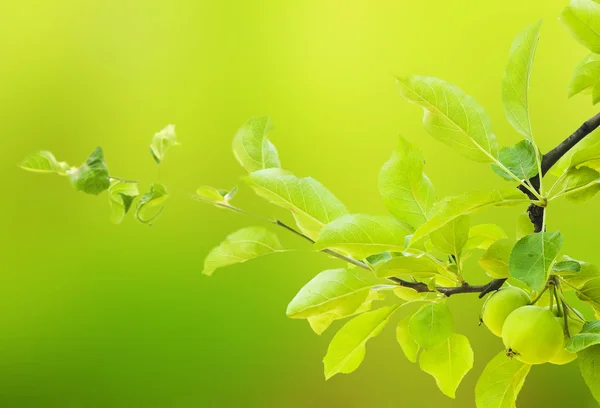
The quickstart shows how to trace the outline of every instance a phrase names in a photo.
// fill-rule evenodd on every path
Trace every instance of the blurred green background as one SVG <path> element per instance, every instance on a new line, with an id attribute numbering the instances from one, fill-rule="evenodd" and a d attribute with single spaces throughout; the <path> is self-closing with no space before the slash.
<path id="1" fill-rule="evenodd" d="M 502 348 L 501 341 L 477 325 L 481 302 L 469 294 L 451 300 L 459 331 L 470 336 L 477 362 L 452 401 L 439 393 L 432 378 L 406 361 L 395 341 L 393 324 L 369 344 L 365 361 L 355 373 L 324 380 L 321 360 L 337 325 L 318 338 L 305 322 L 286 319 L 285 307 L 301 286 L 319 271 L 342 264 L 314 252 L 283 253 L 219 271 L 211 279 L 200 275 L 204 255 L 232 230 L 255 222 L 189 200 L 184 193 L 204 184 L 230 189 L 243 173 L 231 154 L 230 143 L 237 128 L 251 116 L 269 114 L 276 126 L 271 138 L 278 148 L 284 166 L 301 176 L 312 175 L 326 185 L 354 212 L 385 213 L 376 185 L 378 170 L 394 148 L 399 132 L 421 147 L 427 159 L 426 169 L 440 196 L 505 185 L 487 166 L 464 160 L 426 135 L 421 126 L 421 110 L 398 97 L 393 75 L 421 74 L 441 77 L 459 85 L 487 108 L 502 146 L 520 140 L 504 118 L 499 85 L 512 38 L 528 24 L 545 19 L 533 77 L 532 103 L 534 129 L 543 152 L 550 149 L 595 112 L 586 96 L 567 101 L 567 87 L 573 67 L 587 52 L 573 41 L 556 18 L 568 0 L 446 1 L 265 1 L 3 0 L 0 4 L 0 104 L 3 135 L 0 162 L 3 191 L 0 257 L 0 407 L 431 407 L 474 407 L 474 383 L 488 360 Z M 98 144 L 104 148 L 112 175 L 151 181 L 159 176 L 147 148 L 154 132 L 175 122 L 182 147 L 170 150 L 159 179 L 175 189 L 164 213 L 152 229 L 136 223 L 131 215 L 120 227 L 109 223 L 107 196 L 94 197 L 75 192 L 64 178 L 26 173 L 16 166 L 25 155 L 40 149 L 52 150 L 59 159 L 78 165 Z M 563 367 L 534 367 L 519 400 L 521 407 L 595 407 L 575 364 Z M 565 237 L 565 254 L 599 264 L 593 221 L 597 222 L 597 200 L 579 207 L 561 202 L 548 211 L 550 229 L 560 229 Z M 497 221 L 512 234 L 519 209 L 488 212 L 476 217 L 476 221 Z M 243 187 L 237 202 L 266 216 L 282 213 L 259 202 Z M 281 233 L 285 245 L 306 249 L 306 243 Z M 469 270 L 471 283 L 485 281 L 481 271 Z"/>

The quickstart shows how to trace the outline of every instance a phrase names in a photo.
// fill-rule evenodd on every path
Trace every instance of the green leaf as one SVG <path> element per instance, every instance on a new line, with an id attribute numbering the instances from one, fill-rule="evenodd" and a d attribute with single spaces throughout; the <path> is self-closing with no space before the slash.
<path id="1" fill-rule="evenodd" d="M 248 227 L 239 230 L 229 235 L 219 246 L 212 249 L 204 261 L 204 269 L 202 273 L 209 276 L 217 269 L 227 266 L 235 264 L 243 263 L 249 260 L 268 254 L 284 251 L 284 250 L 276 234 L 262 227 Z"/>
<path id="2" fill-rule="evenodd" d="M 581 288 L 586 282 L 592 279 L 600 276 L 600 268 L 592 264 L 585 262 L 580 261 L 576 261 L 580 266 L 580 271 L 575 274 L 571 274 L 561 275 L 561 278 L 568 282 L 571 285 L 577 288 Z M 568 289 L 570 286 L 563 286 L 563 290 Z M 572 258 L 565 257 L 564 258 L 570 259 Z"/>
<path id="3" fill-rule="evenodd" d="M 506 190 L 497 190 L 490 192 L 471 192 L 454 197 L 442 203 L 440 207 L 433 217 L 419 228 L 413 235 L 409 243 L 409 247 L 426 236 L 439 229 L 462 215 L 469 214 L 486 208 L 511 206 L 525 204 L 530 202 L 529 198 L 519 190 L 514 188 Z"/>
<path id="4" fill-rule="evenodd" d="M 414 278 L 429 278 L 441 273 L 440 272 L 440 266 L 432 259 L 424 255 L 412 256 L 400 256 L 394 257 L 387 261 L 379 264 L 375 267 L 375 273 L 378 277 L 383 278 L 394 276 L 400 276 L 407 275 Z"/>
<path id="5" fill-rule="evenodd" d="M 530 79 L 533 62 L 539 38 L 542 23 L 541 21 L 529 26 L 516 37 L 511 47 L 509 58 L 504 75 L 501 88 L 502 92 L 502 99 L 505 113 L 508 120 L 515 130 L 527 138 L 530 142 L 534 143 L 531 127 L 528 100 L 528 93 L 530 85 Z M 536 162 L 535 148 L 532 146 L 534 154 L 531 158 Z M 529 176 L 524 177 L 518 176 L 522 179 L 528 178 L 536 174 L 532 174 Z"/>
<path id="6" fill-rule="evenodd" d="M 503 350 L 493 358 L 484 369 L 476 385 L 475 391 L 476 403 L 477 408 L 515 408 L 518 395 L 522 388 L 526 377 L 531 369 L 531 365 L 523 363 L 516 359 L 507 357 Z"/>
<path id="7" fill-rule="evenodd" d="M 566 343 L 566 347 L 569 352 L 577 353 L 587 348 L 595 345 L 600 344 L 600 320 L 591 322 L 587 322 L 579 333 L 575 335 Z"/>
<path id="8" fill-rule="evenodd" d="M 600 54 L 600 3 L 593 0 L 571 0 L 569 5 L 562 11 L 561 19 L 572 35 L 578 42 L 586 47 L 593 53 Z"/>
<path id="9" fill-rule="evenodd" d="M 154 135 L 152 141 L 149 148 L 152 156 L 158 165 L 164 160 L 165 153 L 173 146 L 181 145 L 178 142 L 176 137 L 175 126 L 170 124 Z"/>
<path id="10" fill-rule="evenodd" d="M 402 225 L 395 219 L 389 216 L 377 216 L 358 214 L 350 214 L 341 217 L 326 225 L 322 229 L 315 244 L 315 248 L 321 250 L 326 248 L 333 249 L 350 254 L 355 258 L 362 259 L 368 256 L 386 251 L 403 251 L 406 232 Z"/>
<path id="11" fill-rule="evenodd" d="M 113 223 L 120 224 L 132 205 L 134 199 L 139 195 L 138 184 L 134 182 L 127 182 L 119 180 L 112 180 L 108 191 L 109 199 L 109 203 L 111 210 L 110 218 Z"/>
<path id="12" fill-rule="evenodd" d="M 474 359 L 473 352 L 469 341 L 465 336 L 453 333 L 445 342 L 438 346 L 429 350 L 423 350 L 420 355 L 419 359 L 420 367 L 423 371 L 431 375 L 435 378 L 438 388 L 447 396 L 451 398 L 455 398 L 456 390 L 464 377 L 472 368 Z"/>
<path id="13" fill-rule="evenodd" d="M 428 133 L 433 137 L 455 149 L 465 156 L 479 162 L 495 162 L 498 155 L 497 141 L 492 129 L 491 120 L 482 106 L 470 96 L 466 94 L 459 88 L 439 79 L 420 76 L 413 76 L 404 78 L 397 78 L 401 95 L 406 99 L 421 106 L 425 110 L 424 125 Z"/>
<path id="14" fill-rule="evenodd" d="M 520 214 L 517 219 L 516 235 L 517 241 L 523 237 L 534 233 L 534 227 L 527 212 Z"/>
<path id="15" fill-rule="evenodd" d="M 509 261 L 511 252 L 515 244 L 514 240 L 502 239 L 491 245 L 481 257 L 478 262 L 481 267 L 486 271 L 488 275 L 496 279 L 507 278 L 509 277 Z"/>
<path id="16" fill-rule="evenodd" d="M 532 143 L 528 140 L 523 140 L 515 145 L 501 149 L 499 153 L 499 160 L 510 172 L 522 180 L 528 179 L 534 176 L 538 173 L 537 162 L 537 157 L 536 150 Z M 506 180 L 514 181 L 514 179 L 511 175 L 507 173 L 497 165 L 492 162 L 492 168 L 494 172 Z"/>
<path id="17" fill-rule="evenodd" d="M 600 277 L 595 277 L 586 281 L 581 288 L 577 291 L 577 295 L 580 299 L 589 303 L 595 310 L 600 311 Z"/>
<path id="18" fill-rule="evenodd" d="M 258 195 L 279 206 L 290 210 L 302 232 L 312 239 L 316 240 L 322 227 L 340 217 L 348 214 L 346 207 L 330 192 L 319 182 L 310 177 L 300 178 L 279 169 L 267 169 L 251 173 L 245 179 Z"/>
<path id="19" fill-rule="evenodd" d="M 400 136 L 398 148 L 389 160 L 385 163 L 380 172 L 379 179 L 379 189 L 385 205 L 389 212 L 401 222 L 406 224 L 405 228 L 412 232 L 426 221 L 430 216 L 435 197 L 435 188 L 423 171 L 424 161 L 421 151 Z"/>
<path id="20" fill-rule="evenodd" d="M 136 210 L 136 217 L 140 222 L 149 226 L 152 226 L 164 209 L 164 202 L 167 200 L 168 196 L 165 186 L 158 184 L 152 184 L 149 191 L 142 196 L 138 203 Z"/>
<path id="21" fill-rule="evenodd" d="M 398 309 L 399 305 L 383 307 L 374 311 L 364 313 L 354 318 L 347 323 L 336 333 L 329 346 L 327 353 L 323 360 L 326 380 L 338 373 L 350 373 L 357 369 L 363 360 L 366 352 L 366 342 L 370 339 L 377 336 L 384 328 L 392 314 Z"/>
<path id="22" fill-rule="evenodd" d="M 237 187 L 229 191 L 227 190 L 219 189 L 209 186 L 201 186 L 196 191 L 196 196 L 202 201 L 207 201 L 212 202 L 216 204 L 228 204 L 235 195 L 237 191 Z"/>
<path id="23" fill-rule="evenodd" d="M 581 270 L 581 266 L 579 262 L 571 260 L 568 260 L 564 261 L 556 262 L 552 267 L 551 273 L 572 272 L 578 272 Z"/>
<path id="24" fill-rule="evenodd" d="M 470 228 L 468 240 L 465 246 L 465 249 L 486 249 L 495 242 L 501 239 L 508 238 L 505 232 L 502 228 L 495 224 L 479 224 Z"/>
<path id="25" fill-rule="evenodd" d="M 579 168 L 583 166 L 588 167 L 597 171 L 600 171 L 600 142 L 599 142 L 586 146 L 575 151 L 571 157 L 570 166 L 575 168 Z"/>
<path id="26" fill-rule="evenodd" d="M 549 200 L 555 199 L 561 196 L 565 196 L 570 200 L 576 202 L 586 202 L 595 196 L 600 190 L 600 173 L 597 171 L 588 167 L 581 167 L 579 168 L 572 168 L 568 170 L 563 179 L 561 189 L 558 193 L 550 195 Z"/>
<path id="27" fill-rule="evenodd" d="M 383 252 L 381 253 L 372 255 L 364 259 L 371 267 L 374 267 L 383 262 L 385 262 L 389 260 L 393 257 L 391 253 L 389 252 Z"/>
<path id="28" fill-rule="evenodd" d="M 590 92 L 592 95 L 592 101 L 594 105 L 600 102 L 600 54 L 588 54 L 578 65 L 575 69 L 569 88 L 569 98 L 582 92 Z"/>
<path id="29" fill-rule="evenodd" d="M 552 166 L 548 172 L 553 175 L 558 177 L 562 175 L 567 169 L 571 167 L 571 162 L 575 154 L 596 144 L 600 143 L 600 129 L 596 129 L 598 130 L 594 131 L 577 143 L 575 147 L 570 150 L 564 155 L 558 161 L 554 166 Z M 596 166 L 585 164 L 589 167 L 595 168 Z M 600 171 L 597 167 L 596 169 Z"/>
<path id="30" fill-rule="evenodd" d="M 600 345 L 596 345 L 585 349 L 577 353 L 578 357 L 580 371 L 587 385 L 596 401 L 600 402 Z"/>
<path id="31" fill-rule="evenodd" d="M 453 331 L 454 323 L 452 315 L 446 304 L 442 303 L 435 303 L 424 306 L 411 317 L 409 323 L 409 328 L 410 334 L 416 343 L 425 349 L 432 349 L 441 345 L 449 338 Z"/>
<path id="32" fill-rule="evenodd" d="M 430 234 L 430 238 L 435 248 L 444 253 L 459 256 L 467 242 L 469 237 L 470 223 L 470 217 L 467 215 L 462 215 Z"/>
<path id="33" fill-rule="evenodd" d="M 418 353 L 420 349 L 419 345 L 415 341 L 410 334 L 409 329 L 409 324 L 410 316 L 400 321 L 397 327 L 396 332 L 396 337 L 399 344 L 405 355 L 410 362 L 416 363 Z"/>
<path id="34" fill-rule="evenodd" d="M 438 299 L 443 296 L 439 293 L 433 292 L 418 292 L 414 289 L 409 287 L 397 286 L 393 291 L 396 296 L 401 299 L 407 302 L 422 301 L 432 302 Z"/>
<path id="35" fill-rule="evenodd" d="M 255 117 L 247 121 L 236 133 L 233 140 L 233 153 L 238 161 L 249 173 L 263 169 L 276 168 L 280 168 L 280 162 L 277 150 L 267 137 L 268 133 L 272 127 L 269 117 Z"/>
<path id="36" fill-rule="evenodd" d="M 52 153 L 48 151 L 40 151 L 30 155 L 23 160 L 20 165 L 21 168 L 28 171 L 42 173 L 54 173 L 65 176 L 70 167 L 66 162 L 58 162 Z"/>
<path id="37" fill-rule="evenodd" d="M 338 269 L 322 271 L 303 287 L 288 305 L 286 313 L 288 317 L 298 319 L 317 317 L 327 314 L 336 319 L 340 319 L 355 314 L 368 298 L 373 287 L 379 282 L 371 272 L 356 268 L 351 269 Z"/>
<path id="38" fill-rule="evenodd" d="M 80 167 L 73 171 L 69 171 L 69 177 L 75 189 L 88 194 L 98 195 L 110 187 L 110 177 L 105 163 L 103 150 L 98 146 L 88 157 L 84 163 Z"/>
<path id="39" fill-rule="evenodd" d="M 515 245 L 510 255 L 509 264 L 510 275 L 524 283 L 533 290 L 538 291 L 542 289 L 547 281 L 550 269 L 557 256 L 562 246 L 562 237 L 559 231 L 554 232 L 542 232 L 528 235 L 520 239 Z"/>

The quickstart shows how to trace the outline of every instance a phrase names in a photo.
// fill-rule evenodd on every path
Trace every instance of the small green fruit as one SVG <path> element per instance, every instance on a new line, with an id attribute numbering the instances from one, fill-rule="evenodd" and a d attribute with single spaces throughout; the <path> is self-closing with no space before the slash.
<path id="1" fill-rule="evenodd" d="M 551 363 L 557 365 L 564 365 L 573 361 L 577 358 L 577 354 L 567 351 L 563 344 L 563 347 L 559 353 L 548 361 Z M 577 319 L 568 318 L 569 336 L 573 336 L 581 331 L 584 323 Z M 556 317 L 557 321 L 561 326 L 561 328 L 564 328 L 564 317 Z M 565 333 L 564 341 L 565 345 L 569 339 Z"/>
<path id="2" fill-rule="evenodd" d="M 511 313 L 507 318 L 504 324 L 502 332 L 502 338 L 508 354 L 527 364 L 542 364 L 547 362 L 558 354 L 564 346 L 564 333 L 562 328 L 552 313 L 548 309 L 535 306 L 524 306 Z"/>
<path id="3" fill-rule="evenodd" d="M 492 333 L 499 337 L 502 337 L 502 328 L 507 317 L 514 311 L 519 308 L 530 304 L 530 299 L 526 292 L 520 288 L 512 287 L 506 287 L 492 294 L 483 307 L 482 319 L 485 324 Z"/>

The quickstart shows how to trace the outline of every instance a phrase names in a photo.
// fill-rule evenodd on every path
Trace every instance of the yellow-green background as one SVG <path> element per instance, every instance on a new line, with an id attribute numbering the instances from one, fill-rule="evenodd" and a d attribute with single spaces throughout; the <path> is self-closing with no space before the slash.
<path id="1" fill-rule="evenodd" d="M 354 212 L 385 213 L 376 185 L 378 170 L 394 148 L 399 132 L 423 148 L 427 161 L 426 169 L 440 196 L 504 184 L 487 166 L 462 159 L 424 133 L 420 109 L 401 100 L 394 85 L 394 75 L 421 74 L 441 77 L 459 85 L 487 108 L 503 146 L 519 140 L 502 115 L 499 84 L 512 38 L 528 24 L 545 19 L 534 72 L 531 102 L 535 133 L 543 151 L 548 150 L 594 112 L 587 97 L 566 100 L 570 72 L 586 51 L 572 40 L 556 18 L 567 0 L 347 1 L 47 0 L 3 0 L 0 4 L 0 85 L 2 218 L 0 256 L 0 407 L 391 407 L 474 407 L 473 386 L 484 365 L 502 346 L 499 340 L 477 325 L 480 303 L 472 294 L 450 299 L 459 331 L 470 336 L 477 362 L 452 401 L 440 394 L 432 378 L 407 362 L 395 342 L 393 324 L 369 344 L 365 362 L 355 373 L 324 380 L 321 361 L 335 327 L 318 338 L 304 321 L 287 320 L 284 309 L 297 290 L 321 269 L 342 265 L 317 253 L 296 252 L 269 257 L 217 272 L 211 279 L 201 275 L 203 256 L 229 232 L 255 222 L 191 201 L 183 193 L 203 184 L 232 188 L 243 173 L 230 152 L 230 142 L 237 128 L 251 116 L 269 114 L 276 126 L 271 138 L 277 146 L 284 166 L 302 176 L 312 175 L 327 186 Z M 172 188 L 173 196 L 160 220 L 151 228 L 136 223 L 131 215 L 120 227 L 108 223 L 107 196 L 94 197 L 75 192 L 64 178 L 22 172 L 16 165 L 23 156 L 39 149 L 52 150 L 59 159 L 78 165 L 97 144 L 103 146 L 112 175 L 151 181 L 159 176 L 147 148 L 153 134 L 167 124 L 175 123 L 182 146 L 169 152 L 159 179 Z M 521 407 L 595 407 L 574 363 L 564 367 L 534 367 L 520 398 Z M 598 200 L 579 207 L 561 203 L 549 210 L 549 227 L 563 231 L 566 253 L 591 262 L 600 262 L 596 234 Z M 514 234 L 513 220 L 520 210 L 503 210 L 476 217 L 476 221 L 497 221 Z M 238 203 L 266 215 L 283 214 L 263 205 L 242 187 Z M 284 244 L 307 249 L 306 243 L 282 232 Z M 469 270 L 471 282 L 484 281 L 480 271 Z"/>

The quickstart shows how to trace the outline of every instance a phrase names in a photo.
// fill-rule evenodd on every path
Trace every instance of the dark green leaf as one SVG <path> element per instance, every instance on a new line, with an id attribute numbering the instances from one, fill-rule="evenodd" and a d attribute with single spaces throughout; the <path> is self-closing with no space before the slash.
<path id="1" fill-rule="evenodd" d="M 510 275 L 515 278 L 523 282 L 533 290 L 538 291 L 542 289 L 547 281 L 550 269 L 557 256 L 559 251 L 562 246 L 562 237 L 559 231 L 554 232 L 544 232 L 528 235 L 522 238 L 517 242 L 512 250 L 510 257 L 509 264 Z"/>
<path id="2" fill-rule="evenodd" d="M 504 166 L 521 180 L 529 179 L 538 173 L 537 168 L 536 150 L 532 143 L 528 140 L 523 140 L 515 145 L 501 149 L 499 153 L 499 160 Z M 494 172 L 504 178 L 505 180 L 514 181 L 514 179 L 511 175 L 507 173 L 497 165 L 492 162 L 492 168 Z"/>
<path id="3" fill-rule="evenodd" d="M 89 194 L 97 195 L 108 189 L 110 186 L 110 180 L 108 170 L 105 164 L 103 150 L 98 146 L 88 157 L 83 165 L 74 171 L 69 171 L 69 177 L 76 190 Z"/>

